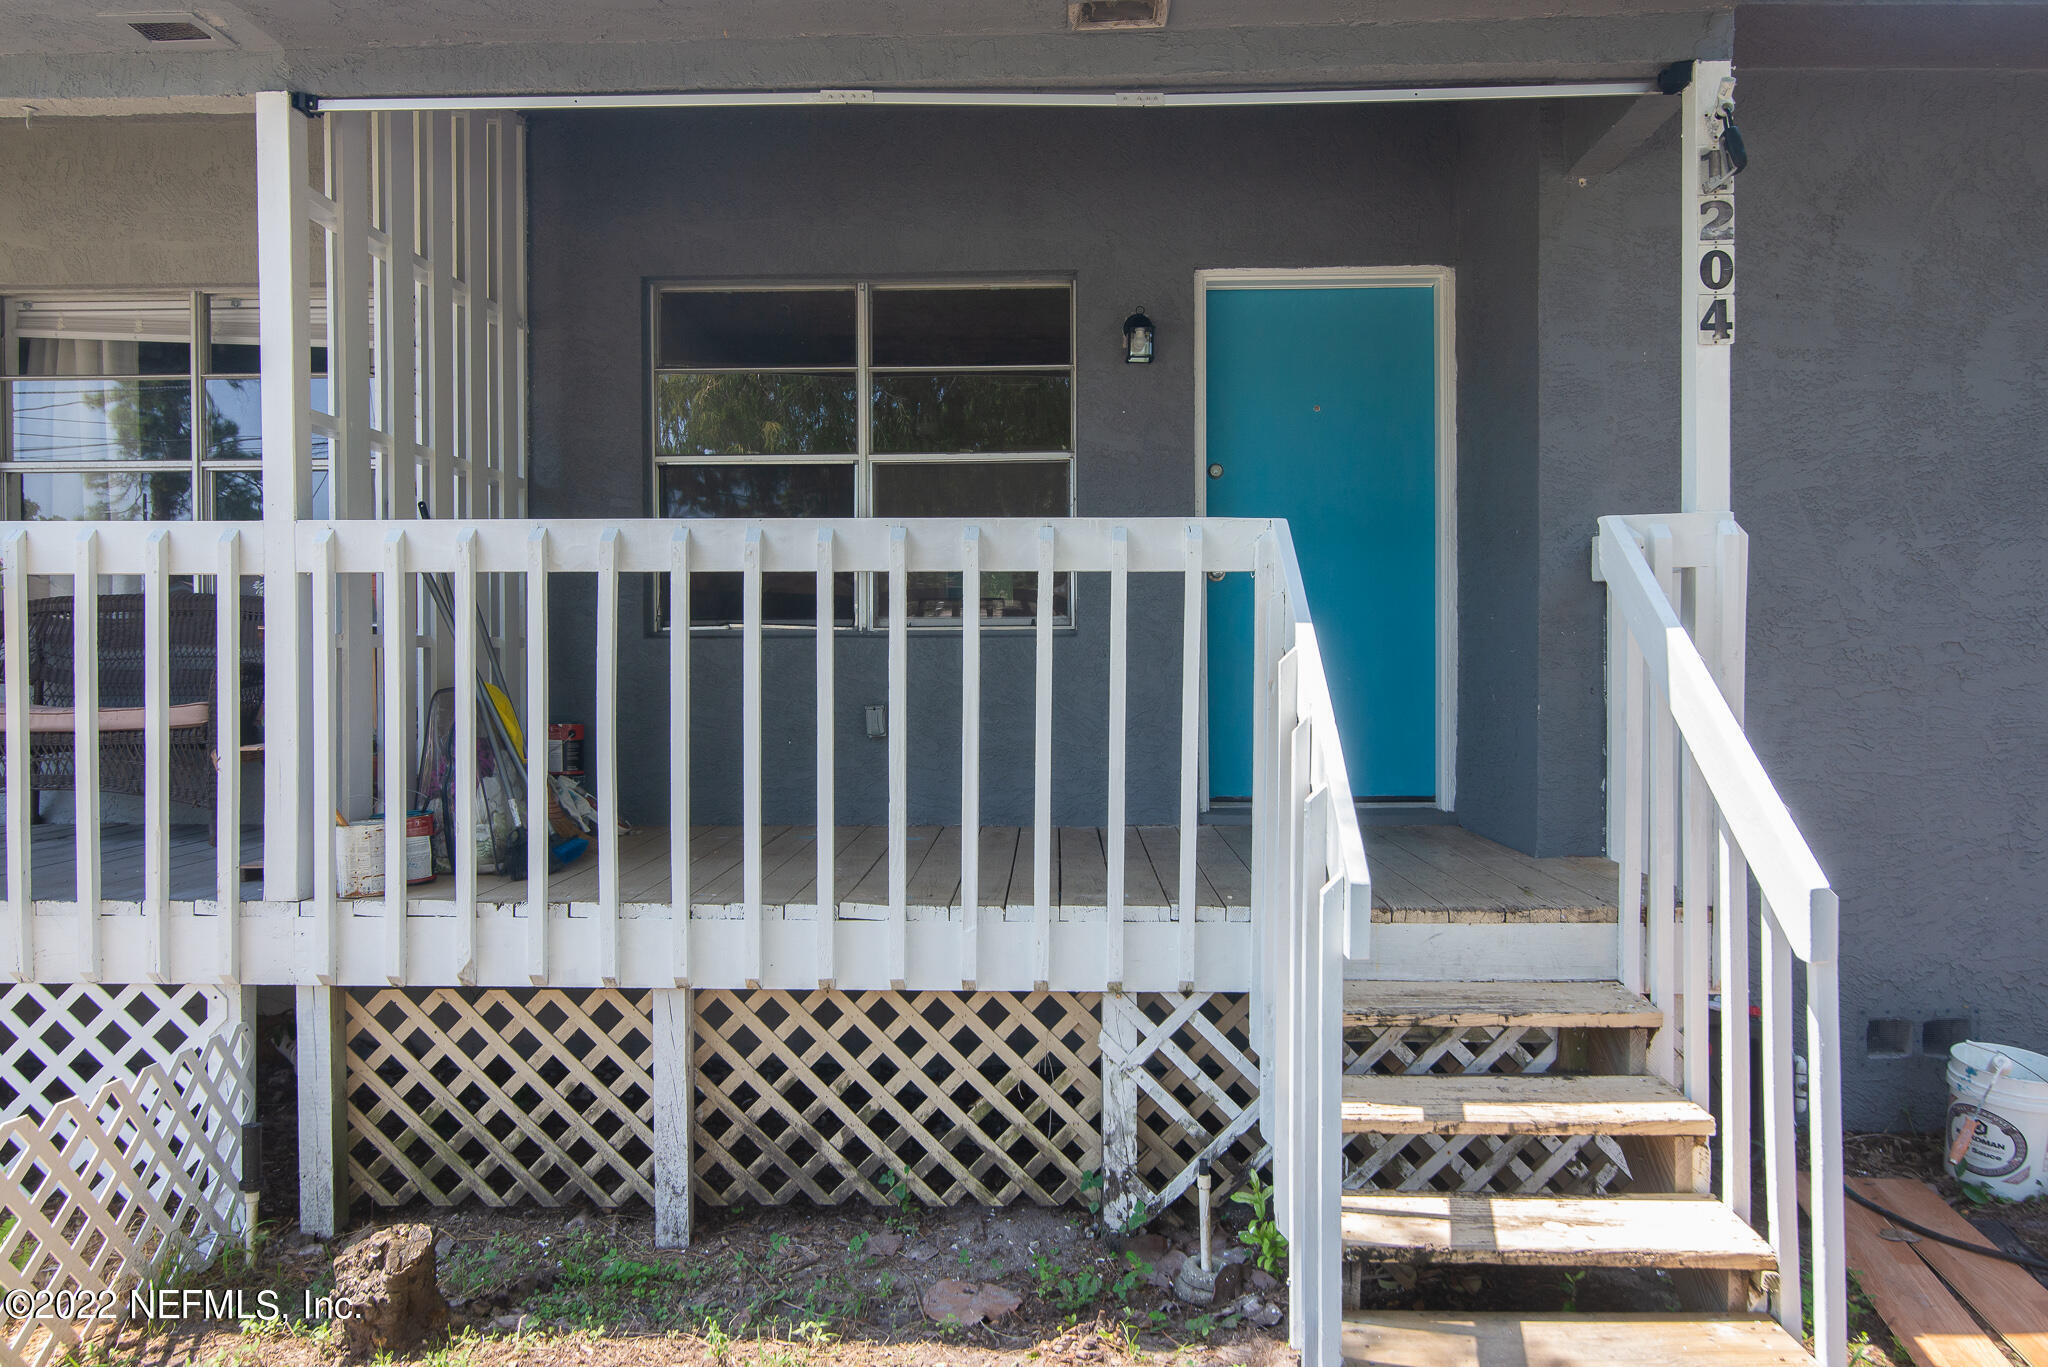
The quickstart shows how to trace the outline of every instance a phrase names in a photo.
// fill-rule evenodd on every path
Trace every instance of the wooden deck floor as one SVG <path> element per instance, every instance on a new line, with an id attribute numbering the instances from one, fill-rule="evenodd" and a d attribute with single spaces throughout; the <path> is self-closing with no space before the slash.
<path id="1" fill-rule="evenodd" d="M 1364 831 L 1374 883 L 1376 919 L 1391 922 L 1612 922 L 1617 875 L 1613 863 L 1599 858 L 1531 858 L 1454 826 L 1368 827 Z M 1197 838 L 1198 907 L 1214 914 L 1244 913 L 1250 898 L 1250 828 L 1242 825 L 1204 825 Z M 1177 898 L 1179 832 L 1174 827 L 1139 827 L 1128 830 L 1125 855 L 1126 906 L 1134 910 L 1170 908 Z M 1055 845 L 1052 905 L 1063 910 L 1100 910 L 1107 902 L 1106 839 L 1101 828 L 1062 828 Z M 981 904 L 987 908 L 1029 908 L 1034 902 L 1032 833 L 1026 828 L 985 828 L 980 832 Z M 949 911 L 959 906 L 960 829 L 956 827 L 912 827 L 909 833 L 908 905 Z M 884 827 L 840 827 L 834 875 L 841 909 L 888 906 L 887 832 Z M 764 834 L 763 905 L 808 905 L 814 901 L 814 829 L 772 826 Z M 739 828 L 701 827 L 692 832 L 692 903 L 726 907 L 742 900 Z M 669 840 L 666 828 L 640 828 L 621 840 L 621 894 L 625 902 L 667 902 L 670 896 Z M 74 894 L 73 827 L 51 823 L 33 828 L 33 896 L 68 901 Z M 102 830 L 100 861 L 105 898 L 137 901 L 142 895 L 142 827 L 111 824 Z M 174 827 L 169 851 L 173 900 L 212 898 L 214 849 L 203 826 Z M 550 879 L 551 902 L 595 901 L 599 884 L 594 851 Z M 480 902 L 524 902 L 525 882 L 486 875 L 479 885 Z M 452 878 L 414 888 L 416 899 L 444 899 L 452 893 Z M 243 858 L 260 859 L 260 832 L 246 831 Z"/>

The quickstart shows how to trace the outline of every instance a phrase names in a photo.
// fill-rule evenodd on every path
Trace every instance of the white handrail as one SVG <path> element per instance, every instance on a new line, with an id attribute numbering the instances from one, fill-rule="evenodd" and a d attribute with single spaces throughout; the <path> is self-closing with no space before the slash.
<path id="1" fill-rule="evenodd" d="M 1683 1053 L 1686 1092 L 1703 1105 L 1709 1101 L 1705 998 L 1717 967 L 1724 996 L 1719 1130 L 1723 1201 L 1749 1219 L 1748 968 L 1747 878 L 1753 874 L 1763 895 L 1762 987 L 1766 1216 L 1780 1270 L 1773 1310 L 1791 1334 L 1805 1333 L 1796 1193 L 1792 966 L 1795 958 L 1806 964 L 1807 1135 L 1812 1174 L 1813 1343 L 1825 1367 L 1840 1367 L 1847 1359 L 1841 1136 L 1837 897 L 1749 742 L 1728 697 L 1740 698 L 1739 603 L 1746 552 L 1742 532 L 1725 516 L 1680 515 L 1667 519 L 1601 518 L 1594 567 L 1609 593 L 1610 838 L 1621 865 L 1619 967 L 1623 982 L 1645 985 L 1667 1018 L 1650 1051 L 1653 1066 L 1675 1081 L 1674 1058 Z M 1696 626 L 1707 639 L 1721 639 L 1726 678 L 1718 682 L 1674 604 L 1681 583 L 1674 528 L 1688 540 Z M 1648 934 L 1644 934 L 1641 878 L 1648 826 Z M 1710 919 L 1719 923 L 1720 961 L 1712 963 Z M 1673 903 L 1673 876 L 1682 884 L 1683 904 Z"/>

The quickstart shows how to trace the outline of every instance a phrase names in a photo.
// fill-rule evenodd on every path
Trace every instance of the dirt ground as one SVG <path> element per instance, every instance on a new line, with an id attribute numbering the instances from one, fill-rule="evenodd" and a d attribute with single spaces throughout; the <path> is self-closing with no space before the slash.
<path id="1" fill-rule="evenodd" d="M 944 1364 L 948 1367 L 1119 1367 L 1123 1364 L 1273 1367 L 1298 1361 L 1285 1344 L 1285 1282 L 1258 1269 L 1253 1251 L 1237 1239 L 1251 1212 L 1226 1204 L 1215 1238 L 1222 1265 L 1213 1306 L 1188 1306 L 1172 1293 L 1173 1274 L 1197 1244 L 1192 1210 L 1167 1210 L 1138 1234 L 1105 1233 L 1084 1207 L 926 1210 L 907 1202 L 887 1209 L 791 1206 L 700 1210 L 692 1248 L 683 1254 L 655 1249 L 651 1214 L 639 1206 L 617 1211 L 465 1208 L 358 1213 L 357 1230 L 415 1221 L 434 1229 L 439 1287 L 453 1310 L 449 1326 L 417 1350 L 376 1359 L 390 1367 L 654 1367 L 836 1367 Z M 181 1285 L 276 1295 L 282 1315 L 130 1326 L 99 1358 L 126 1367 L 332 1367 L 340 1353 L 334 1332 L 304 1301 L 332 1290 L 334 1245 L 304 1237 L 289 1218 L 270 1221 L 254 1264 L 230 1256 Z M 1653 1271 L 1385 1267 L 1366 1269 L 1362 1301 L 1375 1309 L 1653 1311 L 1679 1308 L 1671 1283 Z M 1851 1135 L 1846 1143 L 1849 1174 L 1928 1179 L 1966 1215 L 2001 1219 L 2038 1251 L 2048 1252 L 2048 1200 L 1980 1209 L 1943 1170 L 1937 1136 Z M 1867 1367 L 1906 1367 L 1909 1361 L 1852 1283 L 1852 1350 Z M 933 1287 L 950 1282 L 994 1288 L 995 1319 L 966 1326 L 934 1317 Z"/>

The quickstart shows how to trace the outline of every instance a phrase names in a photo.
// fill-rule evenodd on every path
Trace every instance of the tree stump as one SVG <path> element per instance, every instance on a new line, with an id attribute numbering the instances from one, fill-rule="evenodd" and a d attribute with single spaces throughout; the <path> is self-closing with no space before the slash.
<path id="1" fill-rule="evenodd" d="M 449 1311 L 437 1285 L 433 1230 L 424 1224 L 404 1224 L 372 1231 L 351 1242 L 334 1260 L 334 1291 L 339 1311 L 341 1300 L 347 1301 L 347 1317 L 337 1324 L 342 1345 L 349 1358 L 362 1359 L 377 1353 L 412 1350 L 447 1323 Z"/>

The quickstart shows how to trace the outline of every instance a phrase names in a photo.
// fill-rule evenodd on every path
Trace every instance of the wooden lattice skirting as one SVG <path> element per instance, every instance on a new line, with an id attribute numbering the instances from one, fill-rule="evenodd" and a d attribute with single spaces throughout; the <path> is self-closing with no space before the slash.
<path id="1" fill-rule="evenodd" d="M 131 1286 L 178 1265 L 197 1266 L 242 1234 L 239 1184 L 243 1122 L 253 1114 L 250 1032 L 245 1026 L 100 1085 L 92 1094 L 59 1101 L 44 1117 L 18 1116 L 0 1127 L 0 1292 L 42 1295 L 30 1317 L 0 1321 L 0 1367 L 41 1367 L 69 1356 L 90 1357 L 80 1346 L 83 1333 L 107 1329 L 127 1310 Z"/>
<path id="2" fill-rule="evenodd" d="M 41 1119 L 65 1098 L 93 1096 L 107 1080 L 133 1080 L 150 1064 L 166 1065 L 216 1035 L 229 1034 L 242 1024 L 239 992 L 208 985 L 31 983 L 0 985 L 0 1121 L 26 1116 Z"/>
<path id="3" fill-rule="evenodd" d="M 659 1069 L 686 1064 L 694 1071 L 688 1174 L 694 1197 L 711 1203 L 889 1203 L 899 1185 L 921 1204 L 1067 1203 L 1082 1192 L 1087 1174 L 1118 1165 L 1122 1187 L 1155 1212 L 1181 1195 L 1205 1156 L 1227 1186 L 1269 1158 L 1255 1127 L 1256 1065 L 1248 1046 L 1248 1000 L 1241 994 L 1102 994 L 699 990 L 692 995 L 689 1060 L 655 1058 L 650 992 L 444 989 L 351 992 L 344 1012 L 351 1190 L 385 1206 L 409 1201 L 617 1205 L 655 1189 L 654 1084 Z M 1104 1117 L 1105 1082 L 1131 1120 L 1121 1128 Z M 1105 1127 L 1129 1136 L 1124 1149 L 1105 1145 Z"/>

